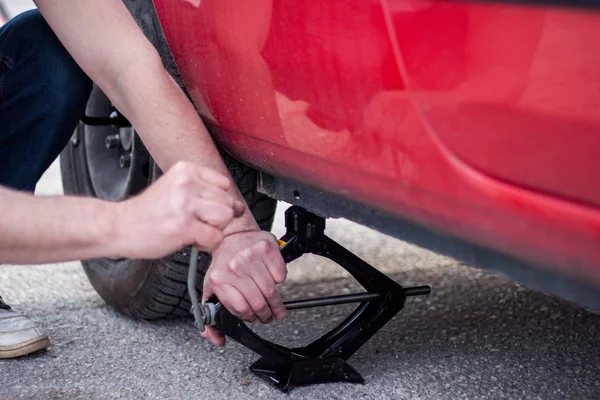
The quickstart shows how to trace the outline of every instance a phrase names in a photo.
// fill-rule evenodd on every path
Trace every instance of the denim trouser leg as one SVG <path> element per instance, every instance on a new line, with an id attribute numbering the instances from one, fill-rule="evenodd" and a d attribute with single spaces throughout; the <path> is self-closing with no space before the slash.
<path id="1" fill-rule="evenodd" d="M 92 86 L 90 80 L 74 61 L 59 41 L 38 11 L 34 10 L 19 15 L 0 28 L 0 185 L 22 190 L 33 191 L 37 182 L 43 173 L 60 153 L 67 143 L 84 111 Z"/>

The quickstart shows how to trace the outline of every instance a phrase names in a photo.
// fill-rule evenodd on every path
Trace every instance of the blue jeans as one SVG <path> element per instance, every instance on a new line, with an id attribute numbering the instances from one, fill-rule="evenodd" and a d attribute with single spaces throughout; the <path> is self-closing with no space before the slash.
<path id="1" fill-rule="evenodd" d="M 79 120 L 85 111 L 86 103 L 91 91 L 92 83 L 71 57 L 38 11 L 34 10 L 19 15 L 0 28 L 0 185 L 20 190 L 33 191 L 38 180 L 67 144 Z"/>

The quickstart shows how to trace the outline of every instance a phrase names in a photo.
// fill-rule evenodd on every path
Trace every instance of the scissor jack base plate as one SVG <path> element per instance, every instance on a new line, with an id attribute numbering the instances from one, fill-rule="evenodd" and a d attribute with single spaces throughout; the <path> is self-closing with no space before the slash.
<path id="1" fill-rule="evenodd" d="M 323 383 L 335 382 L 364 383 L 363 377 L 350 365 L 346 361 L 339 358 L 331 358 L 309 359 L 302 360 L 283 366 L 261 358 L 249 368 L 256 375 L 284 392 L 288 392 L 292 387 Z"/>

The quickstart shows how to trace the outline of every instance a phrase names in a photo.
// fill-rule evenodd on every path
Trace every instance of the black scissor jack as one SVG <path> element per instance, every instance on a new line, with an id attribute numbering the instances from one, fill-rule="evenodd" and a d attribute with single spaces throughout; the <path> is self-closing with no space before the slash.
<path id="1" fill-rule="evenodd" d="M 346 360 L 351 356 L 403 308 L 407 297 L 430 294 L 430 286 L 404 288 L 388 277 L 325 235 L 325 219 L 299 207 L 293 205 L 285 213 L 286 234 L 280 240 L 281 252 L 286 264 L 309 252 L 330 259 L 348 271 L 364 288 L 367 292 L 284 302 L 288 310 L 352 303 L 359 303 L 357 308 L 341 323 L 321 337 L 302 348 L 288 348 L 266 340 L 254 333 L 244 322 L 227 311 L 214 296 L 203 305 L 198 305 L 195 299 L 195 277 L 188 286 L 192 300 L 192 307 L 198 327 L 203 331 L 205 325 L 213 326 L 224 334 L 260 355 L 260 359 L 249 367 L 252 372 L 284 392 L 298 386 L 320 383 L 339 382 L 364 383 L 364 379 Z M 195 266 L 191 266 L 190 275 L 195 271 Z"/>

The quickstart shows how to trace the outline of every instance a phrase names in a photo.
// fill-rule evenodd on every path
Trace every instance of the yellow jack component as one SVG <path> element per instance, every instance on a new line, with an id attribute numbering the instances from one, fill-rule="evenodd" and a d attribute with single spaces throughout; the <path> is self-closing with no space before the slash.
<path id="1" fill-rule="evenodd" d="M 278 240 L 279 247 L 280 249 L 286 245 L 286 242 L 282 240 Z"/>

